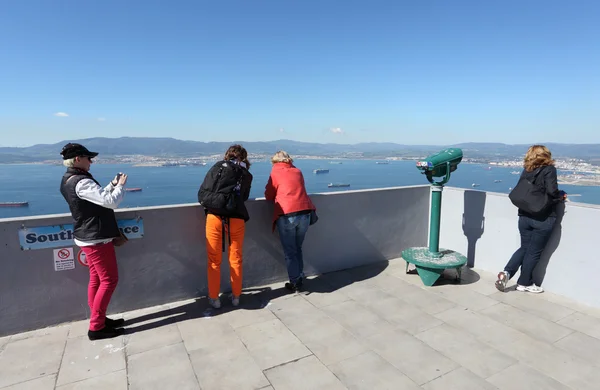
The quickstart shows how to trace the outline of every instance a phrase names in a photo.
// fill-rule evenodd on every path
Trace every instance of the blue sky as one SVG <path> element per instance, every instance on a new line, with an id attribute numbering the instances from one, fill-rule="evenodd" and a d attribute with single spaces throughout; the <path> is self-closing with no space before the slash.
<path id="1" fill-rule="evenodd" d="M 444 144 L 474 141 L 516 143 L 549 142 L 600 143 L 600 1 L 529 0 L 525 1 L 438 0 L 434 1 L 271 0 L 217 1 L 202 0 L 144 1 L 14 0 L 0 2 L 0 146 L 18 146 L 55 142 L 74 137 L 163 136 L 202 141 L 269 140 L 284 138 L 305 141 L 351 143 L 375 141 L 414 144 Z"/>

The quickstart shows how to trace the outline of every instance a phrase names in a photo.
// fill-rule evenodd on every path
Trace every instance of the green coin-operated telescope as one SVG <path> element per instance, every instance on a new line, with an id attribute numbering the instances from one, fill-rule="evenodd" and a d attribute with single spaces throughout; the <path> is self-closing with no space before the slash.
<path id="1" fill-rule="evenodd" d="M 450 179 L 451 173 L 456 170 L 463 157 L 463 151 L 458 148 L 448 148 L 417 162 L 416 166 L 431 184 L 431 206 L 429 236 L 429 247 L 406 248 L 402 253 L 402 257 L 407 263 L 407 272 L 410 263 L 415 264 L 418 273 L 425 285 L 432 286 L 446 268 L 455 268 L 458 273 L 458 277 L 460 281 L 461 268 L 467 261 L 466 257 L 454 251 L 439 248 L 439 244 L 441 213 L 441 198 L 443 187 Z M 434 181 L 434 178 L 443 178 L 439 181 Z"/>
<path id="2" fill-rule="evenodd" d="M 457 169 L 459 164 L 462 160 L 463 154 L 461 149 L 457 148 L 450 148 L 429 156 L 425 159 L 417 162 L 417 167 L 427 178 L 430 183 L 436 185 L 444 185 L 449 181 L 451 172 L 453 172 Z M 434 182 L 433 177 L 445 177 L 441 182 Z"/>

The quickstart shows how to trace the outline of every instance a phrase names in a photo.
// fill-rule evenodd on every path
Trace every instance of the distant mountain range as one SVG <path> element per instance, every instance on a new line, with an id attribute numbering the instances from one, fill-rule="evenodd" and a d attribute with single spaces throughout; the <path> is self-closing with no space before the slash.
<path id="1" fill-rule="evenodd" d="M 59 160 L 61 147 L 68 142 L 78 142 L 106 157 L 137 155 L 164 157 L 185 157 L 221 154 L 233 143 L 241 143 L 251 154 L 271 154 L 279 150 L 284 150 L 293 155 L 304 155 L 336 157 L 350 154 L 367 158 L 396 157 L 419 157 L 449 147 L 461 147 L 466 158 L 498 160 L 507 158 L 522 157 L 530 145 L 511 145 L 499 143 L 467 143 L 443 146 L 423 145 L 406 145 L 390 143 L 362 143 L 354 144 L 314 143 L 283 140 L 260 142 L 209 142 L 187 141 L 169 138 L 123 137 L 121 138 L 94 138 L 66 141 L 53 144 L 41 144 L 28 147 L 0 147 L 0 163 L 15 163 L 51 160 Z M 569 144 L 547 143 L 554 156 L 560 158 L 578 158 L 590 161 L 600 161 L 600 144 Z"/>

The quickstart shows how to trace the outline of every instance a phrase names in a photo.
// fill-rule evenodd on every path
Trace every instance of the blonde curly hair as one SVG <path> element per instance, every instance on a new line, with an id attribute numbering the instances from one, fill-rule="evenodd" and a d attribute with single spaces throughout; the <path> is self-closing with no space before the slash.
<path id="1" fill-rule="evenodd" d="M 532 145 L 528 150 L 524 158 L 523 166 L 526 171 L 530 172 L 540 167 L 545 166 L 554 165 L 556 161 L 552 159 L 551 153 L 547 147 L 543 145 Z"/>
<path id="2" fill-rule="evenodd" d="M 279 163 L 293 163 L 293 159 L 292 158 L 286 151 L 281 150 L 276 153 L 275 154 L 271 159 L 272 164 Z"/>

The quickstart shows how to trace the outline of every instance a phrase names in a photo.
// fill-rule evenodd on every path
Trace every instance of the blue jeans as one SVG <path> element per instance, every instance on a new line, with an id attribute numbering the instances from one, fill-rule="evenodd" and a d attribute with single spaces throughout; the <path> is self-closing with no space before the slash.
<path id="1" fill-rule="evenodd" d="M 549 217 L 544 221 L 540 221 L 524 216 L 519 216 L 519 228 L 521 239 L 521 246 L 513 255 L 505 267 L 505 271 L 509 273 L 510 278 L 521 268 L 520 276 L 517 283 L 523 286 L 531 286 L 533 283 L 533 271 L 540 259 L 541 255 L 549 240 L 556 221 L 556 217 Z"/>
<path id="2" fill-rule="evenodd" d="M 289 280 L 292 284 L 296 284 L 304 278 L 303 269 L 303 262 L 302 245 L 307 231 L 309 227 L 310 219 L 310 214 L 303 214 L 289 217 L 282 216 L 277 219 L 276 223 L 280 239 L 284 253 L 288 272 Z"/>

